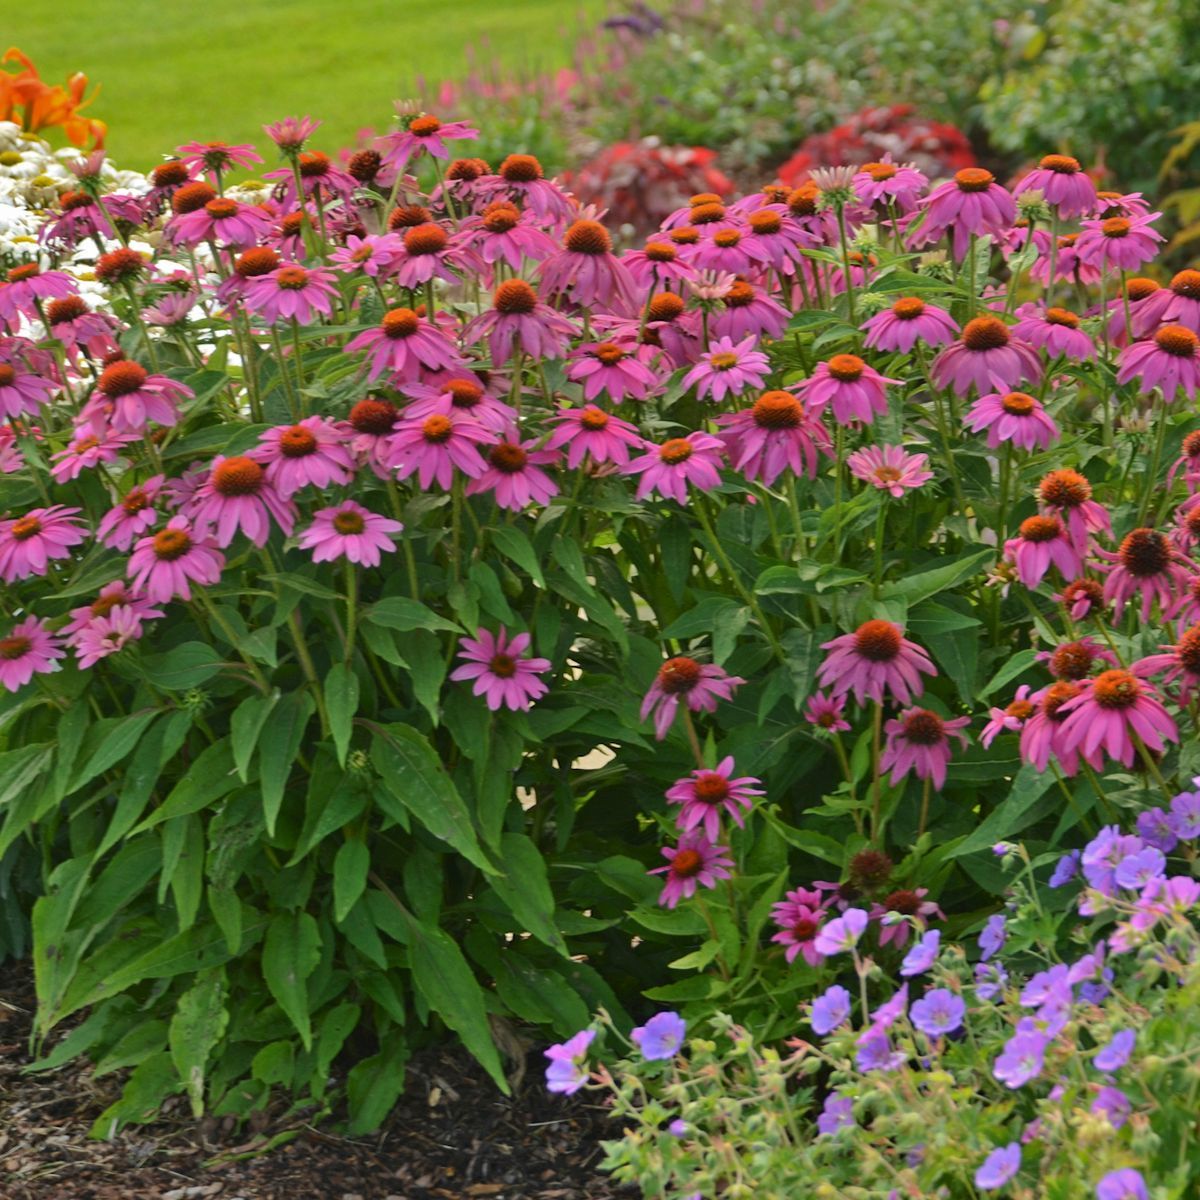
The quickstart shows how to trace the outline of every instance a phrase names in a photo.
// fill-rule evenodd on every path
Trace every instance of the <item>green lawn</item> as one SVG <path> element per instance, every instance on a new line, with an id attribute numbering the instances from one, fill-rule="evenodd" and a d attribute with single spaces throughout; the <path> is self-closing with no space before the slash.
<path id="1" fill-rule="evenodd" d="M 262 123 L 284 116 L 310 114 L 326 122 L 314 144 L 330 149 L 351 143 L 357 130 L 367 126 L 386 128 L 393 98 L 413 95 L 418 73 L 433 81 L 461 77 L 469 70 L 465 50 L 471 44 L 511 68 L 542 70 L 567 64 L 574 34 L 605 11 L 602 0 L 405 0 L 59 0 L 7 4 L 0 38 L 29 54 L 46 80 L 59 84 L 70 71 L 82 70 L 103 89 L 88 113 L 109 122 L 109 149 L 118 164 L 145 168 L 187 139 L 263 142 Z"/>

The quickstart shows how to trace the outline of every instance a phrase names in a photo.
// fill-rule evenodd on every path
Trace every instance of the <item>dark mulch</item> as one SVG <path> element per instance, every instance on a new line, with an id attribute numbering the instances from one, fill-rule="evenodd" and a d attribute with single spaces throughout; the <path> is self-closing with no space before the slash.
<path id="1" fill-rule="evenodd" d="M 343 1138 L 333 1125 L 313 1128 L 282 1112 L 267 1115 L 251 1129 L 228 1122 L 194 1121 L 178 1101 L 171 1101 L 158 1124 L 129 1127 L 111 1141 L 90 1140 L 86 1134 L 94 1118 L 117 1097 L 116 1078 L 93 1079 L 85 1066 L 71 1066 L 49 1074 L 23 1075 L 34 997 L 28 970 L 11 966 L 0 968 L 0 1200 L 334 1200 L 631 1200 L 637 1192 L 618 1187 L 598 1171 L 599 1139 L 617 1133 L 600 1106 L 584 1098 L 567 1101 L 547 1095 L 535 1060 L 511 1099 L 503 1097 L 467 1055 L 451 1050 L 422 1053 L 409 1064 L 405 1095 L 383 1128 L 369 1137 Z M 300 1128 L 297 1138 L 265 1154 L 257 1153 L 275 1134 Z"/>

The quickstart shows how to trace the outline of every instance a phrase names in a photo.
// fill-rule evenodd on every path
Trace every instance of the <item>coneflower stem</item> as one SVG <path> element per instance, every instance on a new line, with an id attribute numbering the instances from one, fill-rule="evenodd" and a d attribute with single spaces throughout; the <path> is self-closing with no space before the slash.
<path id="1" fill-rule="evenodd" d="M 882 701 L 875 700 L 872 727 L 872 766 L 873 770 L 872 797 L 871 838 L 874 843 L 878 843 L 880 834 L 881 788 L 880 766 L 882 729 Z"/>
<path id="2" fill-rule="evenodd" d="M 836 210 L 843 264 L 844 281 L 847 304 L 848 319 L 851 324 L 855 324 L 855 313 L 854 290 L 851 272 L 848 243 L 843 204 L 836 204 Z"/>
<path id="3" fill-rule="evenodd" d="M 931 789 L 931 779 L 928 775 L 924 781 L 923 785 L 922 800 L 917 835 L 918 841 L 926 832 Z"/>

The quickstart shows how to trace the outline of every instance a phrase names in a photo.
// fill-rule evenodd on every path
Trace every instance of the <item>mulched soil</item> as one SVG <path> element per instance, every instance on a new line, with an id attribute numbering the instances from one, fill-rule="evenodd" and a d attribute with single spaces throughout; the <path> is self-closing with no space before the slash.
<path id="1" fill-rule="evenodd" d="M 71 1066 L 50 1074 L 22 1075 L 35 997 L 26 967 L 0 967 L 0 1200 L 435 1200 L 635 1200 L 637 1190 L 620 1188 L 598 1171 L 599 1139 L 618 1133 L 602 1108 L 584 1097 L 566 1101 L 546 1095 L 536 1055 L 512 1099 L 503 1097 L 467 1055 L 451 1050 L 422 1053 L 409 1064 L 405 1094 L 383 1128 L 369 1137 L 346 1138 L 333 1127 L 302 1126 L 298 1138 L 265 1154 L 255 1154 L 274 1134 L 297 1127 L 297 1117 L 268 1113 L 252 1128 L 208 1120 L 196 1122 L 173 1100 L 157 1124 L 129 1127 L 111 1141 L 92 1141 L 86 1136 L 93 1119 L 116 1098 L 118 1082 L 113 1076 L 94 1080 L 85 1066 Z"/>

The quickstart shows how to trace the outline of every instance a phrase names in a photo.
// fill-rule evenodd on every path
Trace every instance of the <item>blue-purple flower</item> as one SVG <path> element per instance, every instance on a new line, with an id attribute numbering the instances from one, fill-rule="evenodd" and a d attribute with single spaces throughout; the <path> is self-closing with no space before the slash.
<path id="1" fill-rule="evenodd" d="M 1007 936 L 1006 920 L 1002 914 L 996 914 L 989 918 L 978 939 L 978 944 L 981 951 L 981 958 L 983 962 L 987 962 L 1004 948 Z"/>
<path id="2" fill-rule="evenodd" d="M 1132 1030 L 1123 1030 L 1116 1033 L 1110 1041 L 1093 1057 L 1093 1066 L 1099 1071 L 1112 1072 L 1121 1068 L 1129 1059 L 1136 1042 L 1136 1032 Z"/>
<path id="3" fill-rule="evenodd" d="M 1132 1168 L 1126 1168 L 1106 1174 L 1096 1186 L 1096 1200 L 1148 1200 L 1148 1193 L 1144 1179 L 1140 1172 Z"/>
<path id="4" fill-rule="evenodd" d="M 596 1035 L 595 1030 L 583 1030 L 564 1043 L 553 1045 L 543 1053 L 550 1062 L 546 1069 L 547 1088 L 550 1092 L 571 1095 L 584 1086 L 588 1078 L 588 1073 L 584 1065 L 590 1045 Z"/>
<path id="5" fill-rule="evenodd" d="M 932 1037 L 939 1037 L 954 1033 L 962 1027 L 965 1014 L 965 1004 L 961 997 L 945 988 L 938 988 L 930 991 L 911 1006 L 909 1016 L 915 1028 Z"/>
<path id="6" fill-rule="evenodd" d="M 1095 1115 L 1102 1115 L 1114 1129 L 1119 1129 L 1126 1123 L 1131 1109 L 1131 1103 L 1123 1091 L 1110 1086 L 1101 1087 L 1091 1106 L 1091 1112 Z"/>
<path id="7" fill-rule="evenodd" d="M 813 1001 L 810 1022 L 812 1029 L 819 1035 L 824 1036 L 847 1021 L 851 1012 L 851 997 L 847 989 L 839 985 L 833 985 L 824 993 Z"/>
<path id="8" fill-rule="evenodd" d="M 1017 1031 L 1005 1044 L 1004 1049 L 993 1064 L 993 1072 L 996 1078 L 1011 1089 L 1017 1089 L 1038 1076 L 1044 1066 L 1044 1054 L 1049 1041 L 1037 1028 L 1032 1019 L 1026 1017 L 1018 1024 Z"/>
<path id="9" fill-rule="evenodd" d="M 1140 890 L 1153 879 L 1161 877 L 1165 869 L 1166 859 L 1162 851 L 1152 846 L 1146 846 L 1135 853 L 1127 855 L 1121 859 L 1114 873 L 1115 882 L 1122 888 L 1133 890 Z"/>
<path id="10" fill-rule="evenodd" d="M 1059 859 L 1049 879 L 1049 887 L 1058 888 L 1064 886 L 1078 875 L 1081 855 L 1081 850 L 1072 850 Z"/>
<path id="11" fill-rule="evenodd" d="M 866 928 L 868 921 L 868 914 L 865 910 L 852 908 L 847 910 L 842 916 L 827 923 L 818 934 L 815 940 L 815 949 L 826 957 L 854 949 Z"/>
<path id="12" fill-rule="evenodd" d="M 1003 1186 L 1013 1178 L 1020 1169 L 1021 1159 L 1021 1148 L 1019 1143 L 1015 1142 L 993 1150 L 977 1170 L 975 1176 L 975 1185 L 983 1190 L 994 1190 Z"/>
<path id="13" fill-rule="evenodd" d="M 1200 776 L 1193 780 L 1198 790 L 1178 794 L 1171 801 L 1171 813 L 1176 822 L 1175 829 L 1180 839 L 1189 840 L 1200 837 Z"/>
<path id="14" fill-rule="evenodd" d="M 923 936 L 908 952 L 901 965 L 900 974 L 906 978 L 923 973 L 931 967 L 938 957 L 940 942 L 940 930 L 929 930 Z"/>
<path id="15" fill-rule="evenodd" d="M 682 1045 L 686 1030 L 686 1021 L 677 1013 L 669 1011 L 657 1014 L 641 1026 L 633 1029 L 630 1036 L 646 1060 L 651 1061 L 673 1058 Z"/>
<path id="16" fill-rule="evenodd" d="M 820 1134 L 831 1135 L 843 1128 L 855 1125 L 852 1100 L 833 1092 L 826 1098 L 822 1112 L 817 1119 L 817 1126 Z"/>

